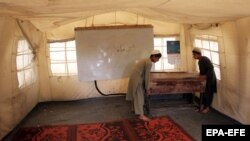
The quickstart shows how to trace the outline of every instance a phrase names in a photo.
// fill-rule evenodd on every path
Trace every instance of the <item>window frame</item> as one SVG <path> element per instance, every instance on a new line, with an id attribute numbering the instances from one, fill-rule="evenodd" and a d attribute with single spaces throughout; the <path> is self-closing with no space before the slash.
<path id="1" fill-rule="evenodd" d="M 180 36 L 178 35 L 162 35 L 158 36 L 160 35 L 155 35 L 153 41 L 153 45 L 154 49 L 159 49 L 162 54 L 162 56 L 159 61 L 155 64 L 153 64 L 152 69 L 153 72 L 157 72 L 159 71 L 163 72 L 172 71 L 178 71 L 179 69 L 180 62 L 179 64 L 170 64 L 169 61 L 169 57 L 167 53 L 167 48 L 166 43 L 163 42 L 166 41 L 180 41 Z M 161 42 L 161 45 L 157 45 L 155 44 L 155 40 L 156 38 L 160 38 Z M 181 52 L 179 55 L 179 63 L 181 60 Z M 173 66 L 171 67 L 166 67 L 168 66 Z M 166 39 L 169 38 L 168 40 Z M 180 48 L 181 50 L 181 45 Z M 165 65 L 166 64 L 168 65 Z M 156 68 L 157 67 L 159 68 Z"/>
<path id="2" fill-rule="evenodd" d="M 20 38 L 16 38 L 16 41 L 15 48 L 13 56 L 15 59 L 15 69 L 14 69 L 17 77 L 18 87 L 18 88 L 23 89 L 30 86 L 30 85 L 34 84 L 36 80 L 35 75 L 35 67 L 34 58 L 35 56 L 33 50 L 32 50 L 30 45 L 28 41 L 28 40 L 23 37 L 18 37 Z M 22 50 L 21 52 L 17 51 L 19 50 L 19 45 L 21 41 L 24 41 L 27 46 L 26 48 L 29 50 Z M 18 58 L 22 58 L 21 65 L 18 65 L 19 60 L 18 62 L 17 60 Z M 27 74 L 29 74 L 29 76 L 24 76 Z M 23 62 L 26 60 L 27 62 Z M 28 60 L 27 60 L 27 56 L 28 58 Z M 19 67 L 22 66 L 21 68 Z M 30 55 L 28 56 L 26 55 Z M 21 78 L 20 76 L 21 74 Z M 31 72 L 28 72 L 29 71 Z"/>
<path id="3" fill-rule="evenodd" d="M 67 43 L 72 42 L 72 41 L 75 42 L 74 38 L 69 40 L 57 41 L 52 42 L 48 42 L 47 45 L 47 56 L 49 71 L 50 72 L 49 75 L 52 76 L 58 77 L 65 76 L 74 76 L 78 75 L 77 61 L 76 54 L 76 43 L 73 50 L 71 49 L 69 50 L 67 49 L 72 47 L 67 47 Z M 63 50 L 53 51 L 51 52 L 63 52 L 64 55 L 64 59 L 62 60 L 51 60 L 51 56 L 50 45 L 54 43 L 63 43 L 64 45 Z M 64 65 L 64 70 L 61 72 L 53 72 L 52 68 L 52 64 L 60 64 Z M 69 60 L 67 54 L 67 52 L 71 52 L 74 51 L 75 53 L 75 60 Z M 75 70 L 75 74 L 74 72 L 70 72 L 69 69 L 70 64 L 72 64 L 75 63 L 76 68 L 74 68 Z"/>

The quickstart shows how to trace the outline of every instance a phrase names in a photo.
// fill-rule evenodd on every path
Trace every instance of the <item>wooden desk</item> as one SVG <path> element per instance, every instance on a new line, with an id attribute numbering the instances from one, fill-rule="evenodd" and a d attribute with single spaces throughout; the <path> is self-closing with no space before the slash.
<path id="1" fill-rule="evenodd" d="M 205 88 L 205 85 L 206 81 L 201 81 L 199 78 L 199 74 L 195 73 L 181 72 L 152 72 L 150 75 L 150 81 L 149 86 L 150 92 L 149 90 L 149 95 L 162 94 L 168 94 L 185 93 L 204 92 Z"/>
<path id="2" fill-rule="evenodd" d="M 145 109 L 148 114 L 150 114 L 150 96 L 157 95 L 176 94 L 188 94 L 198 92 L 200 93 L 205 91 L 205 86 L 206 82 L 205 80 L 201 81 L 199 78 L 199 74 L 195 73 L 181 72 L 151 72 L 150 77 L 149 88 L 149 92 L 146 97 L 145 102 Z"/>

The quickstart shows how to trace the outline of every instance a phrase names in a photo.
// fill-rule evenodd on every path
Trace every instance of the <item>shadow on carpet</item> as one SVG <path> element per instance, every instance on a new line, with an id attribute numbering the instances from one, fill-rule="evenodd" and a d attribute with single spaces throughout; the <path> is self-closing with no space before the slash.
<path id="1" fill-rule="evenodd" d="M 154 117 L 150 122 L 145 122 L 139 119 L 128 119 L 110 122 L 100 123 L 81 124 L 75 125 L 60 125 L 50 126 L 32 127 L 20 128 L 14 137 L 12 141 L 190 141 L 195 140 L 190 136 L 180 127 L 172 120 L 166 116 L 162 117 Z"/>

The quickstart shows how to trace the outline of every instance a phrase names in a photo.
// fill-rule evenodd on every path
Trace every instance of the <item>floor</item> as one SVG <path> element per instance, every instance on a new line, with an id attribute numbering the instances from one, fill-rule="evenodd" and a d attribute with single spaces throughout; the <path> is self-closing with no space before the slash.
<path id="1" fill-rule="evenodd" d="M 124 96 L 110 96 L 106 97 L 94 98 L 74 101 L 54 102 L 49 102 L 39 103 L 16 128 L 8 135 L 2 141 L 10 141 L 18 128 L 22 127 L 47 125 L 68 124 L 102 122 L 116 120 L 127 118 L 133 118 L 137 117 L 131 111 L 131 107 L 130 103 L 126 101 Z M 212 109 L 209 113 L 203 114 L 195 111 L 195 102 L 190 103 L 190 99 L 182 95 L 177 95 L 175 96 L 155 96 L 150 98 L 150 113 L 152 117 L 167 115 L 183 128 L 188 134 L 198 141 L 202 140 L 201 139 L 201 128 L 203 124 L 239 124 L 238 122 Z"/>

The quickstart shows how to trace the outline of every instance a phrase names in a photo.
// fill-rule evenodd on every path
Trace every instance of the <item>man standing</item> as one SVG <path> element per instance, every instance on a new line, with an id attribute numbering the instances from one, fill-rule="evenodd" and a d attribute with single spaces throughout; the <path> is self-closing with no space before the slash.
<path id="1" fill-rule="evenodd" d="M 195 48 L 192 50 L 193 56 L 193 58 L 198 60 L 198 62 L 200 73 L 200 78 L 206 80 L 206 84 L 205 91 L 204 93 L 201 93 L 200 97 L 201 103 L 199 111 L 203 113 L 205 113 L 209 112 L 212 102 L 213 98 L 213 94 L 217 92 L 217 88 L 216 77 L 214 70 L 213 64 L 211 63 L 210 59 L 205 56 L 202 56 L 201 51 L 199 48 Z"/>
<path id="2" fill-rule="evenodd" d="M 128 87 L 128 92 L 126 96 L 126 100 L 133 101 L 133 105 L 135 114 L 138 115 L 139 115 L 139 119 L 146 121 L 147 121 L 151 120 L 144 114 L 144 105 L 145 95 L 149 92 L 148 88 L 150 72 L 152 65 L 152 63 L 158 62 L 161 57 L 161 54 L 159 50 L 153 50 L 149 58 L 146 58 L 139 61 L 132 72 L 129 82 Z"/>

